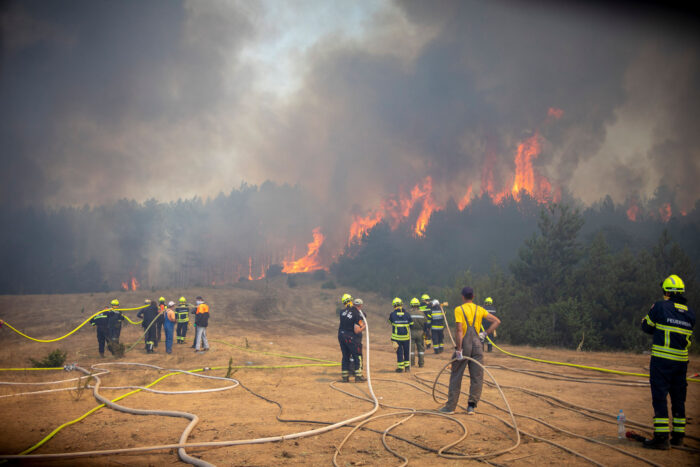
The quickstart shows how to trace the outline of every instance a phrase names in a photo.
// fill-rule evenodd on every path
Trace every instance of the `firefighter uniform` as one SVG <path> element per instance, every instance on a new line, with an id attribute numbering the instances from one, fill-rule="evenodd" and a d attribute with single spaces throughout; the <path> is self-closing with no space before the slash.
<path id="1" fill-rule="evenodd" d="M 424 367 L 424 363 L 425 345 L 424 340 L 427 323 L 427 320 L 425 316 L 419 309 L 420 304 L 419 299 L 415 298 L 410 301 L 411 306 L 410 315 L 413 323 L 410 327 L 411 345 L 411 365 L 415 366 L 416 360 L 416 354 L 418 358 L 418 365 L 420 368 Z"/>
<path id="2" fill-rule="evenodd" d="M 162 335 L 162 331 L 164 323 L 164 312 L 166 308 L 166 301 L 164 297 L 159 297 L 158 310 L 159 315 L 156 320 L 154 326 L 156 329 L 156 334 L 155 347 L 158 347 L 159 342 L 161 341 Z"/>
<path id="3" fill-rule="evenodd" d="M 104 354 L 105 344 L 109 338 L 109 329 L 108 322 L 109 314 L 110 310 L 106 310 L 101 312 L 90 320 L 90 324 L 96 327 L 99 355 L 104 358 Z"/>
<path id="4" fill-rule="evenodd" d="M 357 363 L 354 368 L 355 381 L 359 381 L 363 380 L 362 376 L 361 359 L 361 350 L 358 341 L 355 337 L 355 325 L 359 325 L 362 320 L 360 313 L 352 304 L 352 298 L 347 293 L 343 297 L 343 303 L 348 305 L 341 313 L 339 318 L 338 339 L 342 355 L 341 372 L 342 370 L 342 380 L 348 383 L 351 370 L 351 360 Z"/>
<path id="5" fill-rule="evenodd" d="M 425 338 L 426 348 L 429 349 L 432 345 L 431 318 L 430 320 L 431 314 L 430 297 L 426 294 L 421 295 L 421 300 L 419 310 L 423 313 L 427 320 L 427 324 L 425 332 L 426 333 Z"/>
<path id="6" fill-rule="evenodd" d="M 489 314 L 494 315 L 496 314 L 496 310 L 493 304 L 493 299 L 490 297 L 485 298 L 484 307 Z M 495 330 L 487 341 L 487 352 L 492 352 L 493 348 L 492 342 L 495 341 L 496 335 Z M 488 332 L 489 328 L 494 324 L 487 323 L 487 327 L 481 332 Z"/>
<path id="7" fill-rule="evenodd" d="M 433 300 L 429 305 L 426 315 L 430 322 L 432 343 L 434 351 L 436 354 L 444 352 L 444 335 L 445 319 L 443 311 L 438 300 Z"/>
<path id="8" fill-rule="evenodd" d="M 669 432 L 671 432 L 671 444 L 681 445 L 684 437 L 686 420 L 685 413 L 685 404 L 687 384 L 686 375 L 688 364 L 688 350 L 690 346 L 695 322 L 695 313 L 687 304 L 686 299 L 680 294 L 684 292 L 684 285 L 678 276 L 672 275 L 663 282 L 666 299 L 655 303 L 641 322 L 642 331 L 653 335 L 650 363 L 650 381 L 654 419 L 654 438 L 644 442 L 645 447 L 659 449 L 668 449 Z M 667 395 L 670 395 L 672 415 L 672 432 L 669 426 L 669 418 L 667 402 Z"/>
<path id="9" fill-rule="evenodd" d="M 108 334 L 107 347 L 113 355 L 122 356 L 124 346 L 119 343 L 122 323 L 125 319 L 121 312 L 118 308 L 119 304 L 112 302 L 112 309 L 107 312 Z"/>
<path id="10" fill-rule="evenodd" d="M 147 353 L 154 353 L 154 348 L 156 337 L 156 325 L 154 321 L 158 318 L 158 307 L 154 302 L 150 302 L 149 306 L 141 310 L 137 313 L 137 317 L 143 319 L 141 324 L 145 333 L 144 335 L 145 349 Z"/>
<path id="11" fill-rule="evenodd" d="M 179 304 L 175 309 L 176 318 L 177 322 L 176 334 L 177 338 L 177 344 L 184 344 L 186 340 L 186 336 L 188 328 L 189 322 L 189 307 L 184 297 L 180 297 Z"/>
<path id="12" fill-rule="evenodd" d="M 403 303 L 398 297 L 393 300 L 394 311 L 390 314 L 388 321 L 392 324 L 392 331 L 391 338 L 392 344 L 396 351 L 397 357 L 397 367 L 396 372 L 410 372 L 410 328 L 413 323 L 411 318 L 411 314 L 407 313 L 402 307 Z"/>

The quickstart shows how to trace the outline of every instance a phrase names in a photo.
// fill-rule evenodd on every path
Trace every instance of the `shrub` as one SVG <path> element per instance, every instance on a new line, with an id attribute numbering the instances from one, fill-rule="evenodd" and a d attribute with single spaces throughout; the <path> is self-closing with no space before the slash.
<path id="1" fill-rule="evenodd" d="M 335 289 L 337 288 L 335 283 L 333 280 L 329 280 L 325 282 L 321 285 L 322 290 L 323 289 Z"/>
<path id="2" fill-rule="evenodd" d="M 67 353 L 60 350 L 60 349 L 56 349 L 41 360 L 36 360 L 30 357 L 29 359 L 35 368 L 47 368 L 62 367 L 66 361 Z"/>

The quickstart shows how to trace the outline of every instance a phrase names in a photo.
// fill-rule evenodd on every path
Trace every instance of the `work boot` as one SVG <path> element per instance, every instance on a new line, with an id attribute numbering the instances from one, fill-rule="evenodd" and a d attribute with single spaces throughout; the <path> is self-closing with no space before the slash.
<path id="1" fill-rule="evenodd" d="M 99 354 L 101 358 L 104 358 L 105 357 L 104 352 L 100 352 Z"/>
<path id="2" fill-rule="evenodd" d="M 643 447 L 650 449 L 665 450 L 670 449 L 669 442 L 668 433 L 654 433 L 654 437 L 651 439 L 645 439 L 643 442 Z"/>
<path id="3" fill-rule="evenodd" d="M 678 433 L 674 432 L 671 436 L 670 444 L 673 446 L 683 446 L 684 433 Z"/>
<path id="4" fill-rule="evenodd" d="M 475 415 L 475 406 L 469 404 L 467 408 L 467 415 Z"/>
<path id="5" fill-rule="evenodd" d="M 349 382 L 349 376 L 343 376 L 342 378 L 342 382 L 346 383 Z"/>
<path id="6" fill-rule="evenodd" d="M 402 368 L 398 368 L 394 371 L 397 373 L 403 373 L 403 369 Z"/>
<path id="7" fill-rule="evenodd" d="M 354 380 L 357 384 L 357 382 L 363 382 L 367 380 L 361 375 L 358 376 L 355 376 Z"/>
<path id="8" fill-rule="evenodd" d="M 453 414 L 455 413 L 454 409 L 444 406 L 438 410 L 439 413 L 446 414 Z"/>
<path id="9" fill-rule="evenodd" d="M 408 366 L 404 368 L 404 372 L 409 373 L 410 371 L 410 367 Z"/>

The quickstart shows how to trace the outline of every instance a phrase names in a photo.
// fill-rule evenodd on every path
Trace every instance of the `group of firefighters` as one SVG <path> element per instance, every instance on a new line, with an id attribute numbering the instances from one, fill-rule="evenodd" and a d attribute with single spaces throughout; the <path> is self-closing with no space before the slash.
<path id="1" fill-rule="evenodd" d="M 206 332 L 209 318 L 209 307 L 202 297 L 198 296 L 194 307 L 188 304 L 185 297 L 180 297 L 177 305 L 172 301 L 166 302 L 165 297 L 160 297 L 157 302 L 147 298 L 137 315 L 144 330 L 145 353 L 154 353 L 164 333 L 165 348 L 166 354 L 171 354 L 174 336 L 178 344 L 185 344 L 191 314 L 195 315 L 194 325 L 196 332 L 196 336 L 192 346 L 196 352 L 204 352 L 209 350 Z M 124 345 L 119 342 L 122 323 L 125 319 L 118 299 L 114 299 L 110 303 L 111 307 L 102 311 L 91 319 L 90 323 L 96 327 L 99 355 L 104 358 L 105 346 L 114 355 L 120 357 L 124 355 Z"/>
<path id="2" fill-rule="evenodd" d="M 687 382 L 688 353 L 695 323 L 695 313 L 687 304 L 684 282 L 676 275 L 671 275 L 662 282 L 663 300 L 656 302 L 641 322 L 642 331 L 653 335 L 650 368 L 650 383 L 654 413 L 654 436 L 643 441 L 644 448 L 669 450 L 670 445 L 682 446 L 685 433 L 685 405 Z M 464 287 L 461 292 L 463 303 L 454 309 L 455 333 L 455 350 L 452 355 L 451 372 L 447 402 L 438 412 L 449 414 L 454 413 L 459 399 L 464 371 L 469 368 L 470 384 L 467 414 L 474 415 L 483 388 L 483 355 L 485 340 L 488 340 L 487 350 L 491 352 L 496 329 L 502 322 L 496 317 L 492 297 L 485 298 L 483 307 L 474 304 L 474 290 L 470 287 Z M 424 293 L 420 298 L 410 299 L 410 312 L 404 309 L 402 300 L 397 297 L 392 300 L 393 309 L 388 318 L 391 328 L 391 341 L 397 357 L 396 373 L 409 372 L 417 357 L 419 367 L 423 367 L 425 350 L 432 344 L 435 354 L 444 352 L 445 314 L 441 302 Z M 346 293 L 340 298 L 344 308 L 338 311 L 340 321 L 338 336 L 342 354 L 342 382 L 349 382 L 350 373 L 354 373 L 355 382 L 364 381 L 362 363 L 362 333 L 366 326 L 366 318 L 362 312 L 363 301 Z M 670 394 L 672 417 L 669 419 L 667 398 Z"/>

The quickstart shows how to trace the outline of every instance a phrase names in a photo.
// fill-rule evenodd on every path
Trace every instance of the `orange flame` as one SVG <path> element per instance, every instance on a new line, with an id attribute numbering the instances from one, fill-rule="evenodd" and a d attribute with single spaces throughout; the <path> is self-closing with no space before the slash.
<path id="1" fill-rule="evenodd" d="M 637 220 L 637 216 L 639 215 L 640 209 L 635 200 L 632 200 L 631 203 L 630 207 L 627 209 L 626 213 L 629 220 L 633 222 Z"/>
<path id="2" fill-rule="evenodd" d="M 421 189 L 417 184 L 412 191 L 412 199 L 422 199 L 423 203 L 422 209 L 416 221 L 414 232 L 418 237 L 423 237 L 433 211 L 439 210 L 432 197 L 432 179 L 429 175 L 424 181 Z"/>
<path id="3" fill-rule="evenodd" d="M 134 277 L 132 275 L 131 280 L 131 290 L 134 291 L 139 290 L 140 286 L 140 284 L 138 280 Z"/>
<path id="4" fill-rule="evenodd" d="M 539 133 L 535 134 L 518 145 L 515 161 L 516 167 L 515 177 L 512 189 L 513 198 L 519 201 L 521 200 L 521 192 L 524 191 L 535 198 L 535 175 L 532 162 L 539 155 L 540 149 Z"/>
<path id="5" fill-rule="evenodd" d="M 350 228 L 348 243 L 349 246 L 354 240 L 361 240 L 364 235 L 382 220 L 383 215 L 379 210 L 364 217 L 361 217 L 357 215 L 354 216 L 354 221 Z"/>
<path id="6" fill-rule="evenodd" d="M 463 197 L 459 202 L 458 205 L 458 209 L 462 212 L 471 201 L 472 195 L 472 186 L 469 186 L 469 187 L 466 193 Z"/>
<path id="7" fill-rule="evenodd" d="M 308 248 L 307 255 L 295 261 L 283 261 L 283 267 L 282 271 L 285 273 L 295 273 L 308 272 L 321 269 L 325 269 L 324 266 L 320 265 L 318 257 L 320 248 L 324 241 L 325 237 L 321 232 L 319 226 L 312 231 L 313 241 L 307 245 Z"/>
<path id="8" fill-rule="evenodd" d="M 558 119 L 562 117 L 564 113 L 565 112 L 561 109 L 550 107 L 548 110 L 548 117 L 556 119 Z"/>
<path id="9" fill-rule="evenodd" d="M 127 291 L 129 290 L 129 286 L 127 282 L 122 282 L 121 285 L 121 289 L 125 291 Z"/>
<path id="10" fill-rule="evenodd" d="M 252 273 L 252 257 L 249 257 L 248 264 L 249 272 L 248 276 L 248 280 L 252 281 L 253 280 Z"/>
<path id="11" fill-rule="evenodd" d="M 672 211 L 671 207 L 669 203 L 665 203 L 659 208 L 659 212 L 661 220 L 664 222 L 668 222 L 670 219 L 672 215 Z"/>

